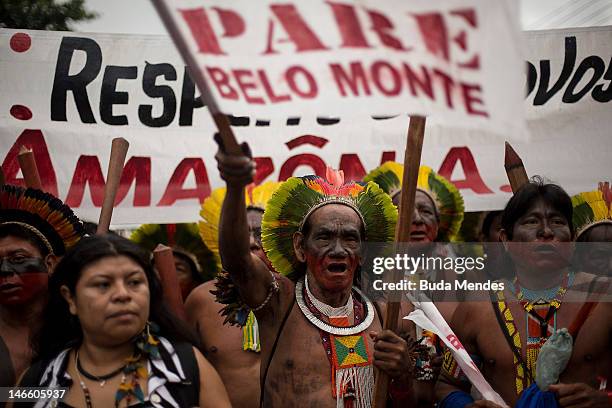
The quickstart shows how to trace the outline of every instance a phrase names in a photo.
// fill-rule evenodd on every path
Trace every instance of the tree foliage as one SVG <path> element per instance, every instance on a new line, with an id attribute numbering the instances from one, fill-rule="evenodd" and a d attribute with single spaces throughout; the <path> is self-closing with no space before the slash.
<path id="1" fill-rule="evenodd" d="M 92 19 L 98 16 L 93 12 L 86 10 L 84 6 L 84 0 L 2 0 L 0 3 L 0 27 L 20 29 L 52 30 L 63 31 L 71 30 L 70 23 Z"/>

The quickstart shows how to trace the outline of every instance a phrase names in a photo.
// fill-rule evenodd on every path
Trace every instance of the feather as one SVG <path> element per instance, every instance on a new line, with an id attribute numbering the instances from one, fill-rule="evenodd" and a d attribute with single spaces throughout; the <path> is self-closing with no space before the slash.
<path id="1" fill-rule="evenodd" d="M 576 233 L 576 239 L 588 229 L 602 222 L 612 221 L 612 211 L 610 208 L 610 204 L 607 200 L 610 192 L 608 183 L 599 183 L 599 189 L 594 191 L 584 192 L 572 196 L 573 213 L 572 220 Z"/>
<path id="2" fill-rule="evenodd" d="M 434 202 L 439 213 L 440 217 L 438 229 L 438 240 L 445 242 L 454 240 L 459 232 L 463 220 L 465 208 L 463 199 L 457 188 L 445 178 L 436 173 L 429 167 L 424 165 L 419 167 L 419 172 L 417 182 L 417 188 L 421 190 L 430 196 Z M 389 195 L 393 196 L 401 190 L 404 169 L 402 164 L 392 162 L 387 162 L 373 170 L 364 177 L 364 182 L 374 182 Z"/>
<path id="3" fill-rule="evenodd" d="M 48 240 L 56 255 L 62 255 L 79 241 L 85 234 L 82 223 L 69 207 L 56 197 L 43 191 L 30 188 L 25 189 L 17 186 L 3 184 L 0 188 L 0 223 L 11 222 L 21 222 L 32 226 Z"/>

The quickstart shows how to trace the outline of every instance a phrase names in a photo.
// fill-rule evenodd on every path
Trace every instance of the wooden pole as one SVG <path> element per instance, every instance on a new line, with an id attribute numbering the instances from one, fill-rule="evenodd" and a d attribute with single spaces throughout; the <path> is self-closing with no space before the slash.
<path id="1" fill-rule="evenodd" d="M 116 195 L 127 152 L 130 144 L 123 138 L 113 138 L 106 181 L 104 192 L 104 198 L 101 210 L 98 224 L 96 232 L 98 235 L 107 233 L 109 229 Z"/>
<path id="2" fill-rule="evenodd" d="M 504 165 L 513 193 L 515 193 L 525 184 L 529 183 L 529 179 L 526 170 L 520 157 L 508 142 L 505 142 L 505 152 Z"/>
<path id="3" fill-rule="evenodd" d="M 206 78 L 202 70 L 198 68 L 200 65 L 195 57 L 190 51 L 186 40 L 182 35 L 173 18 L 172 13 L 165 1 L 157 0 L 153 0 L 153 4 L 174 42 L 178 50 L 185 62 L 189 70 L 191 77 L 196 84 L 201 94 L 202 101 L 208 108 L 218 129 L 225 148 L 226 152 L 233 155 L 241 155 L 242 151 L 233 133 L 227 116 L 221 112 L 216 101 Z"/>
<path id="4" fill-rule="evenodd" d="M 183 302 L 175 266 L 174 256 L 171 248 L 159 243 L 153 252 L 154 261 L 159 274 L 163 290 L 163 296 L 164 300 L 175 315 L 186 321 L 186 317 L 184 309 Z"/>
<path id="5" fill-rule="evenodd" d="M 574 319 L 568 328 L 568 331 L 575 341 L 579 331 L 590 314 L 595 306 L 599 303 L 598 302 L 594 302 L 585 302 L 581 307 L 576 315 Z"/>
<path id="6" fill-rule="evenodd" d="M 410 229 L 413 215 L 418 176 L 419 172 L 426 119 L 421 116 L 411 116 L 409 126 L 404 159 L 404 169 L 398 218 L 395 235 L 395 242 L 408 242 L 410 237 Z M 385 408 L 390 378 L 387 374 L 378 369 L 375 388 L 374 403 L 375 408 Z M 388 301 L 384 321 L 384 328 L 396 332 L 397 328 L 400 308 L 400 302 Z M 403 271 L 394 270 L 392 277 L 393 281 L 400 281 L 403 277 Z"/>
<path id="7" fill-rule="evenodd" d="M 28 149 L 24 146 L 21 146 L 18 155 L 18 161 L 22 172 L 26 187 L 41 190 L 43 190 L 42 185 L 36 163 L 33 154 L 32 150 Z"/>

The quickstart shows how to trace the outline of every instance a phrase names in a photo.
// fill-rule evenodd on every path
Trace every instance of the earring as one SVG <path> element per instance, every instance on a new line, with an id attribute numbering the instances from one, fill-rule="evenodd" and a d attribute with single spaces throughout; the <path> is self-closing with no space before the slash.
<path id="1" fill-rule="evenodd" d="M 140 335 L 137 336 L 135 344 L 136 348 L 140 350 L 144 354 L 150 355 L 154 357 L 159 357 L 159 352 L 157 347 L 159 342 L 152 333 L 156 334 L 159 330 L 158 326 L 154 322 L 147 321 L 144 328 Z"/>

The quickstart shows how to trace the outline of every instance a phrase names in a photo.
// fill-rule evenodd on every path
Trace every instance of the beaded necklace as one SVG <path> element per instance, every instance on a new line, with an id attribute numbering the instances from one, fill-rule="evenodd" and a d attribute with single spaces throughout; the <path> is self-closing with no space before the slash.
<path id="1" fill-rule="evenodd" d="M 152 322 L 147 322 L 143 331 L 135 338 L 134 343 L 137 352 L 133 355 L 125 360 L 125 364 L 120 370 L 122 373 L 121 382 L 115 394 L 115 407 L 117 408 L 122 400 L 126 399 L 126 405 L 129 406 L 134 398 L 143 404 L 145 400 L 144 393 L 140 385 L 140 380 L 146 381 L 148 377 L 148 373 L 146 365 L 146 361 L 148 357 L 160 358 L 158 346 L 159 341 L 152 333 L 158 332 L 158 327 Z M 87 408 L 93 408 L 90 391 L 81 377 L 81 373 L 88 378 L 90 374 L 85 372 L 80 365 L 77 349 L 75 360 L 75 370 L 81 387 L 83 391 Z M 96 382 L 103 377 L 95 377 Z M 113 376 L 117 374 L 113 372 Z"/>
<path id="2" fill-rule="evenodd" d="M 311 323 L 321 330 L 334 335 L 341 336 L 354 335 L 362 332 L 370 326 L 374 319 L 374 308 L 372 304 L 363 294 L 360 290 L 354 287 L 353 290 L 357 292 L 364 301 L 366 308 L 366 313 L 363 321 L 352 326 L 331 324 L 324 321 L 308 307 L 304 299 L 305 295 L 308 296 L 304 289 L 304 280 L 302 279 L 296 283 L 295 295 L 297 304 L 304 315 Z M 322 314 L 322 312 L 317 309 L 313 306 L 315 310 Z"/>
<path id="3" fill-rule="evenodd" d="M 561 302 L 567 290 L 568 285 L 571 285 L 573 278 L 573 273 L 568 273 L 558 287 L 549 289 L 544 291 L 531 291 L 527 292 L 525 288 L 521 288 L 516 277 L 514 283 L 516 296 L 525 311 L 526 333 L 527 339 L 526 341 L 527 369 L 535 376 L 537 358 L 541 348 L 546 341 L 557 329 L 557 310 L 561 307 Z"/>
<path id="4" fill-rule="evenodd" d="M 522 344 L 519 333 L 510 309 L 506 303 L 503 291 L 497 291 L 497 306 L 505 324 L 505 329 L 515 349 L 513 353 L 513 361 L 515 368 L 515 383 L 517 395 L 530 385 L 535 377 L 537 358 L 541 347 L 552 333 L 556 332 L 556 312 L 560 308 L 562 299 L 573 280 L 573 273 L 569 272 L 564 278 L 561 284 L 556 288 L 538 291 L 521 288 L 516 277 L 513 282 L 516 296 L 525 311 L 526 331 L 526 351 L 527 359 L 526 364 L 522 358 Z"/>
<path id="5" fill-rule="evenodd" d="M 79 374 L 83 374 L 87 378 L 91 380 L 99 382 L 100 387 L 104 387 L 106 381 L 114 377 L 122 371 L 125 367 L 125 365 L 120 367 L 108 374 L 104 375 L 97 376 L 88 372 L 82 367 L 79 356 L 79 350 L 77 350 L 75 359 L 76 369 Z"/>
<path id="6" fill-rule="evenodd" d="M 335 308 L 320 301 L 312 294 L 309 288 L 308 280 L 308 276 L 305 276 L 305 282 L 304 287 L 309 299 L 317 310 L 327 317 L 350 316 L 353 311 L 353 299 L 352 292 L 349 296 L 347 303 L 343 306 Z"/>
<path id="7" fill-rule="evenodd" d="M 358 408 L 371 406 L 373 396 L 374 380 L 372 364 L 373 359 L 370 353 L 365 332 L 373 320 L 373 307 L 371 303 L 357 288 L 353 288 L 359 296 L 360 300 L 364 302 L 366 307 L 358 300 L 352 301 L 354 296 L 350 297 L 351 301 L 344 306 L 339 308 L 334 308 L 328 305 L 324 309 L 333 314 L 333 316 L 326 315 L 315 305 L 314 301 L 321 302 L 314 298 L 302 279 L 296 285 L 296 301 L 307 319 L 313 323 L 319 330 L 323 346 L 331 366 L 332 396 L 336 399 L 338 407 L 351 407 Z M 348 317 L 351 313 L 354 317 L 355 326 L 347 327 L 349 322 Z M 340 329 L 350 329 L 344 334 L 335 333 Z M 346 311 L 347 315 L 338 315 L 340 310 Z M 351 311 L 345 307 L 351 302 Z M 323 319 L 327 318 L 331 324 L 327 324 Z"/>

